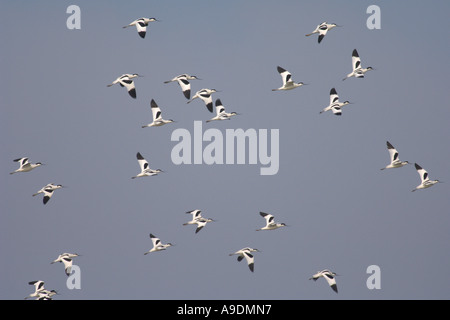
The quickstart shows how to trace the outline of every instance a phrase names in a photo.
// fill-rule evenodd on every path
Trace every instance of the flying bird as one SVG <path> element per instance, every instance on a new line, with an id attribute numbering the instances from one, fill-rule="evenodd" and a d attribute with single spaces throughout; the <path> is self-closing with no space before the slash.
<path id="1" fill-rule="evenodd" d="M 146 34 L 147 27 L 150 22 L 160 21 L 155 18 L 151 17 L 153 18 L 140 18 L 135 20 L 129 24 L 123 27 L 123 28 L 127 28 L 131 26 L 136 26 L 137 30 L 138 33 L 141 38 L 145 38 Z"/>
<path id="2" fill-rule="evenodd" d="M 38 298 L 40 294 L 44 289 L 45 291 L 44 282 L 45 281 L 39 280 L 35 281 L 32 281 L 27 284 L 32 285 L 34 285 L 35 289 L 36 290 L 24 299 L 26 299 L 35 297 Z"/>
<path id="3" fill-rule="evenodd" d="M 232 116 L 239 114 L 235 112 L 228 113 L 226 112 L 224 107 L 220 99 L 217 99 L 215 103 L 216 107 L 216 116 L 208 120 L 206 120 L 206 122 L 210 122 L 216 120 L 230 120 Z"/>
<path id="4" fill-rule="evenodd" d="M 239 262 L 245 258 L 247 262 L 249 268 L 251 272 L 254 272 L 254 257 L 252 253 L 253 252 L 259 252 L 259 250 L 257 249 L 252 248 L 248 247 L 245 247 L 233 253 L 230 253 L 229 256 L 236 255 L 238 255 L 237 260 Z"/>
<path id="5" fill-rule="evenodd" d="M 60 264 L 61 262 L 64 264 L 65 268 L 65 272 L 68 277 L 71 273 L 72 269 L 72 262 L 73 258 L 78 257 L 79 255 L 75 253 L 76 254 L 68 253 L 63 253 L 58 256 L 58 258 L 51 262 L 51 264 L 59 262 Z"/>
<path id="6" fill-rule="evenodd" d="M 182 90 L 183 94 L 184 95 L 186 99 L 190 99 L 191 89 L 190 83 L 189 80 L 201 80 L 195 76 L 193 76 L 186 74 L 181 74 L 167 81 L 164 81 L 164 83 L 168 83 L 177 81 Z"/>
<path id="7" fill-rule="evenodd" d="M 110 84 L 107 85 L 107 87 L 110 87 L 117 83 L 122 87 L 126 87 L 127 91 L 132 98 L 136 99 L 137 95 L 136 94 L 136 90 L 134 82 L 132 79 L 139 77 L 143 77 L 141 75 L 137 74 L 124 74 L 120 76 Z"/>
<path id="8" fill-rule="evenodd" d="M 410 163 L 407 161 L 401 161 L 399 158 L 399 154 L 398 152 L 389 141 L 386 142 L 390 158 L 390 165 L 389 163 L 386 167 L 379 169 L 382 170 L 392 168 L 397 168 L 402 167 Z"/>
<path id="9" fill-rule="evenodd" d="M 306 36 L 310 36 L 319 32 L 318 43 L 322 43 L 321 42 L 329 30 L 330 30 L 335 27 L 340 27 L 334 23 L 328 24 L 327 22 L 323 22 L 319 25 L 318 25 L 314 31 L 308 34 L 306 34 Z"/>
<path id="10" fill-rule="evenodd" d="M 29 162 L 29 158 L 27 157 L 22 157 L 24 158 L 19 158 L 12 161 L 20 163 L 19 164 L 19 168 L 12 172 L 9 173 L 12 174 L 19 172 L 28 172 L 44 164 L 40 163 L 42 162 L 38 162 L 34 164 Z"/>
<path id="11" fill-rule="evenodd" d="M 362 68 L 361 64 L 361 60 L 358 53 L 356 49 L 354 49 L 352 53 L 352 65 L 353 71 L 346 76 L 347 77 L 341 80 L 346 80 L 346 79 L 351 77 L 360 78 L 364 78 L 364 74 L 369 71 L 374 69 L 372 67 Z"/>
<path id="12" fill-rule="evenodd" d="M 260 215 L 266 220 L 266 224 L 265 226 L 261 228 L 256 230 L 256 231 L 267 230 L 273 230 L 286 226 L 286 224 L 284 223 L 276 223 L 274 220 L 274 216 L 271 214 L 260 212 Z"/>
<path id="13" fill-rule="evenodd" d="M 320 114 L 330 110 L 336 115 L 339 116 L 342 114 L 342 107 L 346 105 L 351 104 L 349 101 L 339 102 L 339 97 L 337 93 L 335 88 L 330 89 L 330 104 L 321 111 L 320 110 Z"/>
<path id="14" fill-rule="evenodd" d="M 290 72 L 279 66 L 277 66 L 277 70 L 280 75 L 282 79 L 283 84 L 282 87 L 276 88 L 277 89 L 272 89 L 272 91 L 282 91 L 289 90 L 305 85 L 303 82 L 294 82 L 292 79 L 292 75 Z"/>
<path id="15" fill-rule="evenodd" d="M 219 92 L 215 89 L 202 89 L 198 91 L 197 91 L 195 95 L 188 101 L 186 102 L 188 103 L 192 102 L 194 99 L 199 98 L 204 101 L 205 104 L 208 110 L 212 113 L 213 111 L 212 93 Z"/>
<path id="16" fill-rule="evenodd" d="M 184 226 L 187 225 L 197 225 L 197 227 L 195 233 L 197 233 L 204 227 L 205 227 L 208 222 L 212 222 L 216 220 L 214 220 L 209 218 L 204 218 L 201 214 L 201 210 L 195 209 L 197 210 L 192 210 L 185 213 L 193 215 L 192 216 L 192 220 L 189 221 L 183 224 Z"/>
<path id="17" fill-rule="evenodd" d="M 133 179 L 140 177 L 151 176 L 156 175 L 161 172 L 163 172 L 162 170 L 158 169 L 155 170 L 150 168 L 149 165 L 148 161 L 138 152 L 136 156 L 139 165 L 141 169 L 141 172 L 135 176 L 131 177 Z"/>
<path id="18" fill-rule="evenodd" d="M 442 183 L 442 181 L 436 180 L 430 180 L 428 174 L 428 172 L 419 165 L 416 163 L 415 162 L 415 167 L 421 179 L 421 184 L 419 185 L 414 189 L 411 191 L 413 192 L 419 189 L 423 189 L 428 188 L 438 183 Z"/>
<path id="19" fill-rule="evenodd" d="M 160 108 L 153 99 L 152 99 L 150 104 L 153 118 L 153 122 L 146 125 L 143 125 L 142 128 L 157 126 L 161 126 L 166 124 L 174 122 L 174 121 L 170 119 L 166 120 L 165 121 L 162 117 L 162 113 Z"/>
<path id="20" fill-rule="evenodd" d="M 322 277 L 325 278 L 332 290 L 338 293 L 338 289 L 336 283 L 335 276 L 336 278 L 337 274 L 326 269 L 318 272 L 312 276 L 309 280 L 313 280 L 315 281 L 320 278 Z"/>
<path id="21" fill-rule="evenodd" d="M 32 195 L 33 196 L 35 196 L 41 193 L 45 194 L 44 195 L 43 200 L 44 205 L 49 201 L 52 196 L 54 191 L 61 188 L 66 187 L 59 184 L 60 185 L 53 184 L 55 183 L 51 183 L 49 184 L 48 184 L 42 188 L 37 192 Z"/>
<path id="22" fill-rule="evenodd" d="M 145 255 L 149 253 L 158 251 L 167 250 L 165 249 L 169 247 L 174 245 L 170 244 L 172 243 L 162 244 L 160 239 L 156 237 L 152 234 L 150 234 L 150 237 L 151 239 L 154 247 L 147 252 L 143 254 Z"/>

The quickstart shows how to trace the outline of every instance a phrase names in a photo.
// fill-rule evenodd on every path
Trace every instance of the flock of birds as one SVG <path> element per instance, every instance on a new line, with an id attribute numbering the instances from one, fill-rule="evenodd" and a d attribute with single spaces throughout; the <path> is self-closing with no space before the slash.
<path id="1" fill-rule="evenodd" d="M 219 91 L 212 89 L 200 89 L 191 99 L 191 80 L 201 80 L 197 77 L 186 74 L 181 74 L 163 83 L 177 82 L 181 89 L 184 96 L 189 103 L 198 98 L 202 100 L 209 112 L 213 113 L 213 103 L 212 94 Z M 108 87 L 118 84 L 126 89 L 131 98 L 136 99 L 136 88 L 134 79 L 142 76 L 138 74 L 123 74 L 111 83 Z M 305 85 L 305 83 L 294 81 L 291 73 L 278 65 L 277 70 L 282 80 L 282 86 L 271 91 L 282 91 L 291 90 Z M 29 282 L 30 285 L 34 285 L 35 291 L 25 298 L 35 298 L 39 300 L 50 300 L 57 292 L 53 290 L 46 290 L 43 280 Z M 329 105 L 321 110 L 320 114 L 331 110 L 334 115 L 341 116 L 342 108 L 351 103 L 348 101 L 340 102 L 336 89 L 332 88 L 330 92 L 330 100 Z M 355 48 L 352 53 L 352 71 L 342 81 L 351 77 L 363 78 L 368 71 L 373 70 L 371 67 L 363 68 L 358 52 Z M 167 120 L 163 119 L 161 109 L 153 99 L 150 103 L 153 119 L 151 123 L 142 126 L 142 128 L 162 126 L 174 122 L 172 119 Z M 185 213 L 192 215 L 192 219 L 182 225 L 196 225 L 195 234 L 203 229 L 208 223 L 216 221 L 212 219 L 203 217 L 201 210 L 197 209 Z M 237 261 L 242 261 L 245 257 L 249 270 L 254 273 L 254 252 L 260 252 L 257 248 L 245 247 L 228 255 L 237 255 Z M 404 167 L 410 163 L 406 161 L 401 161 L 398 152 L 391 143 L 386 141 L 390 159 L 390 163 L 380 170 Z M 159 169 L 151 169 L 147 160 L 138 152 L 136 156 L 141 171 L 131 179 L 156 175 L 163 171 Z M 310 279 L 315 281 L 320 278 L 324 278 L 333 291 L 337 293 L 336 273 L 327 269 L 314 273 Z M 439 180 L 430 180 L 427 171 L 415 162 L 415 167 L 422 182 L 411 191 L 428 188 L 440 182 Z M 255 231 L 269 231 L 288 226 L 284 223 L 278 223 L 272 214 L 260 212 L 260 216 L 265 219 L 265 225 Z M 19 164 L 19 168 L 10 174 L 28 172 L 43 165 L 41 162 L 30 163 L 28 156 L 13 160 Z M 140 18 L 123 27 L 135 26 L 140 37 L 145 38 L 149 22 L 161 21 L 154 18 Z M 228 120 L 239 113 L 233 112 L 227 113 L 220 99 L 216 99 L 215 103 L 217 116 L 205 121 Z M 69 276 L 72 270 L 72 261 L 79 254 L 67 253 L 62 253 L 52 263 L 63 262 L 65 274 Z M 56 189 L 64 188 L 59 184 L 49 183 L 33 195 L 43 194 L 43 204 L 47 204 Z M 169 243 L 164 244 L 155 234 L 149 233 L 153 246 L 145 255 L 165 250 L 174 245 Z M 328 31 L 340 26 L 323 22 L 311 33 L 305 35 L 308 36 L 318 33 L 318 43 L 322 42 Z"/>

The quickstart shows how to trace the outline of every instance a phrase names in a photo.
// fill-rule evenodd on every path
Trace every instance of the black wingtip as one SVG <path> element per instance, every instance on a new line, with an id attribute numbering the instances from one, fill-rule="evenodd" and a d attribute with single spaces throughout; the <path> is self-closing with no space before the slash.
<path id="1" fill-rule="evenodd" d="M 354 49 L 352 53 L 352 56 L 357 57 L 359 57 L 359 55 L 356 49 Z"/>
<path id="2" fill-rule="evenodd" d="M 131 89 L 130 91 L 128 91 L 130 96 L 135 99 L 137 98 L 135 97 L 137 97 L 135 88 Z"/>
<path id="3" fill-rule="evenodd" d="M 416 170 L 420 170 L 423 168 L 421 166 L 416 163 L 415 162 L 415 166 Z"/>
<path id="4" fill-rule="evenodd" d="M 319 35 L 318 39 L 318 43 L 322 43 L 321 42 L 324 37 L 324 35 Z"/>
<path id="5" fill-rule="evenodd" d="M 142 32 L 138 32 L 138 33 L 141 38 L 145 38 L 146 34 L 146 32 L 144 31 L 140 31 Z"/>
<path id="6" fill-rule="evenodd" d="M 217 106 L 222 105 L 220 98 L 219 100 L 218 98 L 215 102 L 216 107 Z"/>
<path id="7" fill-rule="evenodd" d="M 46 196 L 44 196 L 43 201 L 44 206 L 50 199 L 50 197 Z"/>
<path id="8" fill-rule="evenodd" d="M 277 66 L 277 71 L 280 73 L 282 73 L 286 71 L 285 69 L 279 66 Z"/>
<path id="9" fill-rule="evenodd" d="M 210 113 L 211 112 L 212 114 L 213 110 L 213 106 L 212 102 L 207 104 L 206 105 L 206 106 Z"/>
<path id="10" fill-rule="evenodd" d="M 338 94 L 337 93 L 335 87 L 334 89 L 333 87 L 330 91 L 330 95 Z"/>
<path id="11" fill-rule="evenodd" d="M 250 270 L 252 271 L 250 272 L 254 272 L 254 264 L 253 263 L 248 265 Z"/>
<path id="12" fill-rule="evenodd" d="M 187 91 L 183 91 L 183 93 L 186 99 L 190 99 L 191 91 L 192 90 L 185 90 Z"/>
<path id="13" fill-rule="evenodd" d="M 144 160 L 144 158 L 140 153 L 139 151 L 136 156 L 138 160 Z"/>
<path id="14" fill-rule="evenodd" d="M 333 284 L 335 285 L 331 285 L 331 287 L 333 290 L 334 291 L 337 293 L 338 293 L 337 285 Z"/>

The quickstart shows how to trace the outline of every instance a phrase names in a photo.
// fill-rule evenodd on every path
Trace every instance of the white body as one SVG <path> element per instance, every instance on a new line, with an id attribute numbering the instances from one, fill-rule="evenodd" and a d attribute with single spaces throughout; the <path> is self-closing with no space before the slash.
<path id="1" fill-rule="evenodd" d="M 428 174 L 428 172 L 419 165 L 416 163 L 415 162 L 415 167 L 421 179 L 421 184 L 416 187 L 416 188 L 412 190 L 413 192 L 420 189 L 425 189 L 430 187 L 436 184 L 442 182 L 438 180 L 430 180 Z"/>
<path id="2" fill-rule="evenodd" d="M 217 99 L 215 103 L 216 105 L 216 116 L 208 120 L 205 121 L 208 122 L 209 122 L 217 120 L 230 120 L 231 117 L 238 114 L 235 112 L 227 113 L 225 110 L 225 109 L 222 104 L 220 99 Z"/>
<path id="3" fill-rule="evenodd" d="M 407 161 L 402 161 L 399 159 L 399 155 L 398 151 L 392 146 L 392 144 L 388 141 L 386 142 L 390 158 L 390 162 L 386 167 L 382 168 L 381 169 L 381 170 L 393 168 L 400 168 L 410 163 Z"/>
<path id="4" fill-rule="evenodd" d="M 155 170 L 150 168 L 149 165 L 148 161 L 138 152 L 136 156 L 138 161 L 138 163 L 141 169 L 141 172 L 135 176 L 132 177 L 132 179 L 134 179 L 140 177 L 151 176 L 156 175 L 161 172 L 163 171 L 159 169 L 157 169 Z"/>
<path id="5" fill-rule="evenodd" d="M 306 34 L 306 36 L 310 36 L 317 33 L 319 34 L 318 41 L 319 44 L 323 39 L 329 30 L 330 30 L 335 27 L 337 27 L 337 25 L 333 23 L 329 24 L 326 22 L 322 22 L 322 23 L 318 25 L 314 31 L 308 34 Z"/>
<path id="6" fill-rule="evenodd" d="M 320 113 L 321 114 L 327 111 L 331 110 L 335 115 L 340 116 L 342 113 L 342 107 L 351 103 L 349 101 L 341 102 L 339 101 L 339 97 L 334 87 L 330 91 L 330 102 L 328 106 L 323 109 Z"/>
<path id="7" fill-rule="evenodd" d="M 318 272 L 311 277 L 310 280 L 314 280 L 315 281 L 320 278 L 322 277 L 325 278 L 330 287 L 337 293 L 338 293 L 338 291 L 335 278 L 336 277 L 336 273 L 332 272 L 331 271 L 326 269 Z"/>
<path id="8" fill-rule="evenodd" d="M 27 157 L 12 160 L 19 163 L 19 168 L 16 170 L 12 172 L 9 173 L 12 174 L 19 172 L 28 172 L 42 165 L 43 164 L 39 162 L 34 164 L 29 162 L 29 158 Z"/>
<path id="9" fill-rule="evenodd" d="M 351 77 L 360 78 L 364 78 L 364 74 L 369 71 L 374 69 L 372 67 L 364 68 L 362 68 L 361 61 L 361 60 L 358 53 L 356 49 L 354 49 L 352 53 L 352 65 L 353 71 L 346 76 L 347 77 L 341 80 L 346 80 L 346 79 Z"/>
<path id="10" fill-rule="evenodd" d="M 202 89 L 198 91 L 197 91 L 195 95 L 186 103 L 188 103 L 192 102 L 194 99 L 199 98 L 204 102 L 207 108 L 210 112 L 214 112 L 213 111 L 212 93 L 214 93 L 218 91 L 214 89 Z"/>
<path id="11" fill-rule="evenodd" d="M 164 83 L 177 82 L 181 88 L 184 95 L 186 99 L 190 99 L 191 87 L 189 80 L 199 79 L 195 76 L 191 76 L 187 74 L 182 74 L 175 77 L 170 80 L 164 82 Z"/>
<path id="12" fill-rule="evenodd" d="M 266 224 L 265 226 L 261 228 L 256 230 L 256 231 L 267 230 L 273 230 L 286 226 L 286 224 L 284 223 L 276 223 L 274 220 L 274 216 L 270 214 L 262 212 L 260 212 L 260 215 L 266 220 Z"/>
<path id="13" fill-rule="evenodd" d="M 147 252 L 143 254 L 145 255 L 152 252 L 162 251 L 173 245 L 171 243 L 163 244 L 162 243 L 160 239 L 156 237 L 152 234 L 150 234 L 150 237 L 151 239 L 154 247 Z"/>
<path id="14" fill-rule="evenodd" d="M 166 124 L 174 122 L 173 120 L 169 119 L 170 120 L 165 120 L 162 118 L 162 114 L 161 110 L 154 100 L 152 98 L 151 103 L 151 109 L 153 118 L 153 122 L 146 125 L 143 125 L 142 128 L 157 126 L 161 126 Z"/>
<path id="15" fill-rule="evenodd" d="M 272 91 L 280 91 L 291 90 L 298 87 L 302 86 L 305 84 L 302 82 L 295 82 L 292 80 L 292 76 L 290 72 L 279 66 L 278 65 L 277 70 L 280 75 L 282 79 L 283 84 L 280 88 L 272 89 Z"/>
<path id="16" fill-rule="evenodd" d="M 254 257 L 252 253 L 260 250 L 248 247 L 245 247 L 233 253 L 229 254 L 230 256 L 234 255 L 238 255 L 238 256 L 237 260 L 240 261 L 245 258 L 249 268 L 251 272 L 254 272 Z"/>

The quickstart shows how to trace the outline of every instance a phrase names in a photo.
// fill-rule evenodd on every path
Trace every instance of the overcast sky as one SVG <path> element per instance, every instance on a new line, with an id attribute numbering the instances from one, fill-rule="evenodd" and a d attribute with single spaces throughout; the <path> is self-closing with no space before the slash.
<path id="1" fill-rule="evenodd" d="M 1 148 L 0 299 L 22 299 L 34 290 L 27 282 L 44 279 L 46 288 L 59 290 L 59 299 L 450 299 L 450 279 L 442 273 L 450 268 L 450 170 L 448 82 L 450 45 L 448 28 L 436 29 L 436 22 L 448 21 L 449 1 L 194 1 L 1 1 L 0 19 L 1 59 Z M 260 175 L 261 164 L 174 165 L 170 154 L 177 143 L 170 138 L 176 128 L 186 129 L 194 136 L 194 121 L 202 121 L 203 130 L 216 127 L 225 135 L 225 129 L 279 129 L 279 172 L 275 175 Z M 176 83 L 163 83 L 184 72 L 202 79 L 191 81 L 192 93 L 205 87 L 220 90 L 213 98 L 220 98 L 226 110 L 241 113 L 228 121 L 204 122 L 213 117 L 198 98 L 189 104 Z M 389 162 L 386 140 L 398 149 L 401 159 L 419 163 L 431 177 L 445 182 L 432 188 L 411 192 L 421 181 L 413 165 L 381 171 Z M 63 265 L 50 263 L 62 252 L 75 252 L 81 255 L 73 260 L 81 269 L 81 289 L 68 290 Z M 106 86 L 123 73 L 138 73 L 144 76 L 135 80 L 137 99 L 132 99 L 121 86 Z M 341 117 L 319 111 L 328 105 L 330 88 L 335 87 L 342 101 L 350 100 Z M 228 254 L 247 246 L 257 248 L 254 273 Z M 351 72 L 351 52 L 357 48 L 363 67 L 374 67 L 364 79 L 341 79 Z M 294 80 L 309 84 L 288 92 L 270 91 L 282 85 L 277 65 L 290 71 Z M 129 179 L 139 172 L 135 153 L 139 152 L 162 173 L 157 176 Z M 205 217 L 216 219 L 195 235 L 195 227 L 182 225 L 191 218 L 185 211 L 200 209 Z M 150 99 L 161 107 L 164 118 L 177 121 L 161 127 L 140 128 L 151 121 Z M 321 279 L 315 282 L 307 280 L 322 268 L 337 272 L 338 295 Z M 154 17 L 162 21 L 150 23 L 145 40 L 139 37 L 135 28 L 121 28 L 139 17 Z M 57 191 L 46 205 L 32 194 L 51 181 L 68 187 Z M 26 156 L 45 165 L 27 173 L 8 174 L 18 168 L 13 159 Z M 268 212 L 289 226 L 275 231 L 254 231 L 265 224 L 259 212 Z M 81 30 L 68 30 L 66 8 L 73 3 L 81 8 Z M 381 30 L 367 29 L 367 6 L 377 3 L 381 10 Z M 316 36 L 304 37 L 325 20 L 343 26 L 330 31 L 319 45 Z M 381 271 L 381 289 L 367 289 L 367 266 L 378 265 Z M 165 251 L 144 255 L 152 246 L 149 233 L 175 245 Z"/>

